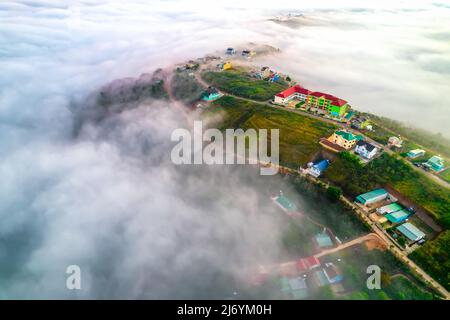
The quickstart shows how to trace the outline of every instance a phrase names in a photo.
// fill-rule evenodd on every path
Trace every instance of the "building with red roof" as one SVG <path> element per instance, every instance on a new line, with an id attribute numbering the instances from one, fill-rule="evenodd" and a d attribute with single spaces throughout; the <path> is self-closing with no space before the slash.
<path id="1" fill-rule="evenodd" d="M 314 111 L 318 111 L 320 112 L 327 113 L 335 117 L 342 117 L 346 112 L 349 106 L 345 100 L 338 98 L 332 95 L 320 92 L 313 92 L 308 95 L 307 102 L 308 106 Z"/>
<path id="2" fill-rule="evenodd" d="M 279 104 L 285 105 L 286 104 L 290 101 L 295 99 L 297 100 L 306 101 L 308 96 L 311 92 L 311 91 L 298 85 L 291 87 L 275 95 L 274 99 L 274 103 Z"/>
<path id="3" fill-rule="evenodd" d="M 279 93 L 274 96 L 274 103 L 287 106 L 288 105 L 295 104 L 296 99 L 300 102 L 305 102 L 307 103 L 301 107 L 307 106 L 310 110 L 328 114 L 334 117 L 340 118 L 343 117 L 349 108 L 347 101 L 326 93 L 316 91 L 315 93 L 298 85 L 296 85 L 285 90 Z"/>

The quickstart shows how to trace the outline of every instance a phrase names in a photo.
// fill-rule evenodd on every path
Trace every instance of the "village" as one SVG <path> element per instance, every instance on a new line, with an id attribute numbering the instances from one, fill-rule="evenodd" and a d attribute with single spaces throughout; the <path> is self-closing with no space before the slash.
<path id="1" fill-rule="evenodd" d="M 225 58 L 218 56 L 208 56 L 180 65 L 176 72 L 183 72 L 206 88 L 199 97 L 191 102 L 193 110 L 208 109 L 211 104 L 225 96 L 235 97 L 247 101 L 253 101 L 270 108 L 282 109 L 337 125 L 338 129 L 328 136 L 321 137 L 316 143 L 323 149 L 314 155 L 305 165 L 294 170 L 280 166 L 281 172 L 309 176 L 311 180 L 320 183 L 320 178 L 340 153 L 365 166 L 384 153 L 392 155 L 400 154 L 413 168 L 440 181 L 444 185 L 448 184 L 437 176 L 448 168 L 443 157 L 435 154 L 425 159 L 426 150 L 420 149 L 404 150 L 403 138 L 393 133 L 386 141 L 378 139 L 376 134 L 380 127 L 373 123 L 370 117 L 352 108 L 347 101 L 330 94 L 307 89 L 295 82 L 289 76 L 273 70 L 269 66 L 255 67 L 248 67 L 248 62 L 253 60 L 258 54 L 256 50 L 227 48 L 225 52 Z M 442 229 L 433 220 L 425 209 L 390 186 L 380 185 L 378 189 L 368 190 L 352 199 L 342 198 L 347 202 L 360 214 L 360 218 L 371 226 L 373 232 L 349 242 L 344 243 L 326 226 L 310 240 L 315 254 L 292 261 L 260 267 L 253 283 L 260 286 L 270 274 L 280 276 L 280 290 L 294 299 L 306 299 L 323 286 L 330 286 L 335 294 L 345 291 L 342 284 L 345 278 L 340 269 L 340 261 L 327 258 L 328 254 L 359 244 L 368 242 L 377 247 L 390 248 L 396 256 L 409 265 L 414 264 L 406 256 L 425 243 L 427 239 L 435 237 Z M 234 88 L 216 87 L 204 74 L 209 72 L 218 78 L 220 74 L 237 76 L 244 75 L 248 81 L 264 85 L 269 91 L 284 88 L 271 96 L 244 94 Z M 293 202 L 281 193 L 273 197 L 273 203 L 290 217 L 296 218 L 308 216 L 299 212 Z M 447 291 L 423 272 L 419 273 L 443 295 L 448 295 Z M 239 89 L 247 84 L 239 82 Z"/>

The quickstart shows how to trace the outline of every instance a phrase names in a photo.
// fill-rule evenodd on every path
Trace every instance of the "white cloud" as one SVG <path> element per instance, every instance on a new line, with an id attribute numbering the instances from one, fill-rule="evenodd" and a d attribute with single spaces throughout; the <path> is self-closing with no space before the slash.
<path id="1" fill-rule="evenodd" d="M 182 122 L 169 107 L 152 103 L 117 115 L 99 125 L 86 125 L 78 137 L 73 137 L 73 101 L 80 101 L 100 85 L 120 77 L 133 76 L 246 41 L 263 42 L 280 47 L 285 52 L 272 62 L 314 89 L 335 93 L 361 109 L 390 111 L 394 117 L 419 116 L 423 123 L 445 124 L 445 112 L 438 98 L 448 85 L 446 73 L 432 71 L 449 52 L 445 42 L 439 39 L 448 32 L 442 22 L 447 8 L 431 9 L 435 19 L 430 21 L 430 12 L 410 12 L 400 16 L 381 10 L 373 15 L 363 11 L 341 11 L 345 7 L 360 6 L 360 1 L 348 1 L 336 12 L 314 10 L 334 7 L 334 1 L 308 2 L 301 4 L 312 18 L 321 19 L 321 25 L 295 29 L 274 24 L 265 18 L 293 6 L 293 2 L 253 2 L 231 1 L 223 5 L 215 2 L 159 1 L 149 2 L 89 1 L 3 1 L 0 6 L 0 174 L 2 181 L 0 188 L 0 260 L 8 262 L 0 266 L 0 298 L 17 297 L 223 297 L 230 288 L 216 275 L 230 272 L 240 277 L 239 269 L 250 261 L 269 259 L 278 253 L 278 224 L 267 213 L 267 186 L 247 171 L 222 169 L 174 168 L 167 162 L 170 132 Z M 84 271 L 85 289 L 79 296 L 65 290 L 65 266 L 78 263 Z M 430 103 L 425 116 L 418 113 L 423 103 Z M 209 284 L 217 286 L 217 292 L 205 291 Z M 436 38 L 425 35 L 437 31 L 444 32 Z M 380 9 L 387 2 L 378 3 L 370 9 Z M 429 8 L 428 4 L 418 3 L 414 6 Z"/>

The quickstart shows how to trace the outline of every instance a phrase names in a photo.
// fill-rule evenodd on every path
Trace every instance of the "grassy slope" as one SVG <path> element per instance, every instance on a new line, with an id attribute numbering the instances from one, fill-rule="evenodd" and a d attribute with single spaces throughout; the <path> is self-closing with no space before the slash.
<path id="1" fill-rule="evenodd" d="M 405 195 L 431 212 L 441 224 L 447 228 L 450 228 L 450 194 L 448 190 L 437 185 L 427 177 L 414 171 L 402 161 L 385 154 L 372 162 L 364 168 L 353 163 L 348 159 L 338 158 L 324 174 L 327 179 L 343 188 L 347 195 L 356 195 L 388 182 Z M 227 115 L 220 128 L 256 128 L 280 128 L 280 160 L 281 164 L 296 168 L 301 164 L 305 164 L 319 148 L 318 139 L 331 133 L 335 129 L 332 125 L 287 111 L 272 109 L 266 106 L 230 97 L 223 97 L 214 103 L 212 107 L 206 114 L 225 111 Z M 441 262 L 443 252 L 448 252 L 450 241 L 450 236 L 445 236 L 445 234 L 416 251 L 411 257 L 437 279 L 445 279 L 450 273 L 450 266 Z M 440 282 L 448 286 L 448 280 Z"/>
<path id="2" fill-rule="evenodd" d="M 245 130 L 249 128 L 260 129 L 280 129 L 280 163 L 287 166 L 295 168 L 308 162 L 313 154 L 321 147 L 318 143 L 319 138 L 331 134 L 336 127 L 330 124 L 321 121 L 283 110 L 273 109 L 263 105 L 225 96 L 215 102 L 212 107 L 206 114 L 213 114 L 221 111 L 225 111 L 227 115 L 221 126 L 222 129 L 229 128 L 241 128 Z"/>
<path id="3" fill-rule="evenodd" d="M 262 80 L 257 80 L 247 76 L 244 71 L 236 70 L 226 70 L 228 71 L 216 72 L 209 71 L 202 74 L 202 78 L 209 83 L 221 90 L 241 97 L 248 98 L 260 101 L 270 100 L 274 95 L 287 88 L 287 84 L 272 83 Z"/>

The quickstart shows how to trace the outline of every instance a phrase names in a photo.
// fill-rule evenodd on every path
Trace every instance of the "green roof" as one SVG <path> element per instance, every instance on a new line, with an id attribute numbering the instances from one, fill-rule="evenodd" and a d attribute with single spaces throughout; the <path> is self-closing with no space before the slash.
<path id="1" fill-rule="evenodd" d="M 359 201 L 364 203 L 365 202 L 372 199 L 380 196 L 385 195 L 387 196 L 387 191 L 381 188 L 380 189 L 376 189 L 366 193 L 359 195 L 356 199 Z"/>
<path id="2" fill-rule="evenodd" d="M 297 208 L 289 199 L 282 195 L 281 195 L 276 198 L 276 202 L 282 206 L 282 207 L 288 211 L 296 211 L 297 209 Z"/>
<path id="3" fill-rule="evenodd" d="M 409 215 L 409 213 L 407 210 L 403 209 L 404 210 L 397 211 L 393 213 L 386 214 L 386 217 L 389 221 L 393 223 L 397 223 L 401 222 L 406 219 Z"/>
<path id="4" fill-rule="evenodd" d="M 397 227 L 396 229 L 406 236 L 409 239 L 413 241 L 416 241 L 424 237 L 425 235 L 424 233 L 412 224 L 408 222 Z"/>
<path id="5" fill-rule="evenodd" d="M 341 136 L 346 140 L 361 140 L 363 139 L 362 135 L 354 135 L 350 132 L 339 130 L 334 133 Z"/>
<path id="6" fill-rule="evenodd" d="M 280 279 L 281 291 L 285 292 L 289 292 L 291 290 L 289 285 L 289 281 L 288 278 L 283 277 Z"/>
<path id="7" fill-rule="evenodd" d="M 391 204 L 384 206 L 378 209 L 379 211 L 384 212 L 392 213 L 403 209 L 403 207 L 397 203 L 391 203 Z"/>
<path id="8" fill-rule="evenodd" d="M 316 240 L 320 248 L 321 247 L 328 247 L 333 246 L 333 243 L 330 237 L 327 233 L 320 233 L 315 236 L 315 240 Z"/>
<path id="9" fill-rule="evenodd" d="M 438 156 L 434 156 L 430 158 L 427 162 L 430 164 L 436 165 L 442 167 L 444 166 L 444 162 L 443 158 L 442 158 Z"/>

